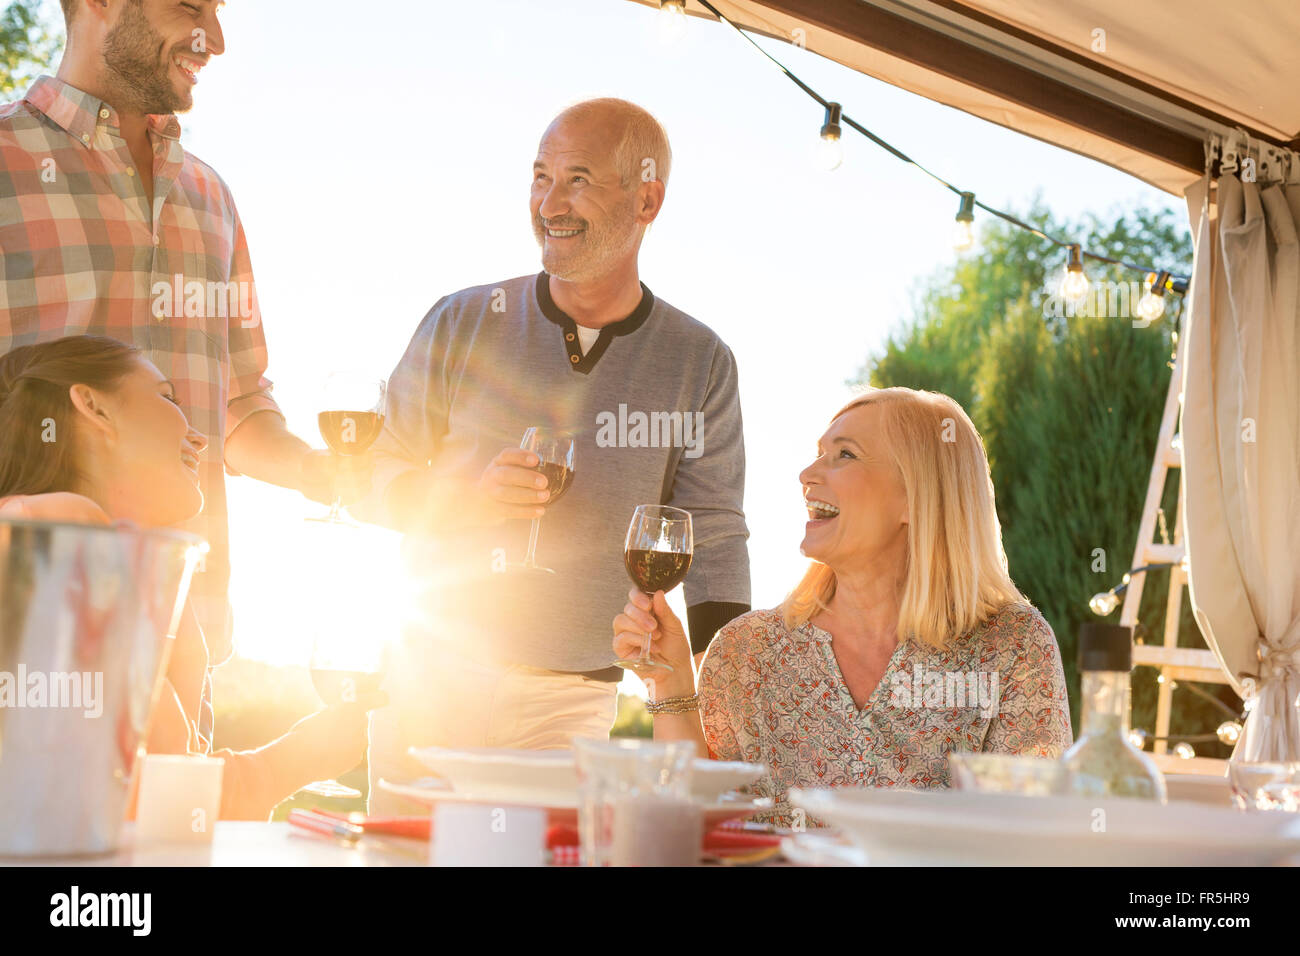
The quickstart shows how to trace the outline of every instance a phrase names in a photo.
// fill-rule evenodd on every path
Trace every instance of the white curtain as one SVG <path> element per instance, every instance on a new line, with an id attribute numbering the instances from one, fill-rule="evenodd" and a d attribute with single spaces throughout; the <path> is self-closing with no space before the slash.
<path id="1" fill-rule="evenodd" d="M 1297 292 L 1300 281 L 1300 187 L 1264 186 L 1225 175 L 1218 181 L 1217 222 L 1207 215 L 1208 180 L 1191 187 L 1187 194 L 1196 250 L 1187 316 L 1182 418 L 1185 494 L 1185 528 L 1191 602 L 1198 625 L 1246 704 L 1249 717 L 1232 759 L 1248 761 L 1300 760 L 1300 466 L 1300 303 Z"/>

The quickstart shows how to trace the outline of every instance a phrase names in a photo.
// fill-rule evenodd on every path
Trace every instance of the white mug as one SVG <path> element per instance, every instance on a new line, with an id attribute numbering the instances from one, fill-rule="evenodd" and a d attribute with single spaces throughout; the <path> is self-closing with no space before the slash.
<path id="1" fill-rule="evenodd" d="M 185 755 L 150 754 L 145 756 L 142 768 L 136 814 L 135 839 L 137 844 L 177 843 L 196 844 L 210 843 L 220 808 L 224 759 Z"/>
<path id="2" fill-rule="evenodd" d="M 546 812 L 543 808 L 500 805 L 441 802 L 435 808 L 432 831 L 430 862 L 431 866 L 543 866 L 545 852 Z"/>

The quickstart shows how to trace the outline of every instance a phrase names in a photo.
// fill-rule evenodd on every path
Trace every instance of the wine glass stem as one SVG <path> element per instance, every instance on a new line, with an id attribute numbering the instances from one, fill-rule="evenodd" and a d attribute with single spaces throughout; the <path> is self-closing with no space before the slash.
<path id="1" fill-rule="evenodd" d="M 529 544 L 524 564 L 527 568 L 535 566 L 535 552 L 539 534 L 540 524 L 540 518 L 532 518 Z"/>
<path id="2" fill-rule="evenodd" d="M 642 651 L 639 660 L 645 663 L 650 663 L 651 661 L 650 649 L 651 649 L 652 634 L 647 631 Z"/>

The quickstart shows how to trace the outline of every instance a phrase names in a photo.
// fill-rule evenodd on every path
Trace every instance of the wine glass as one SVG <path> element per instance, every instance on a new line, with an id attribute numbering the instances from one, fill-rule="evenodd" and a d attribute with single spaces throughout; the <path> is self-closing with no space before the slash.
<path id="1" fill-rule="evenodd" d="M 633 582 L 642 592 L 651 595 L 660 590 L 668 592 L 685 578 L 691 565 L 693 553 L 693 529 L 690 513 L 681 509 L 657 505 L 639 505 L 630 522 L 625 542 L 625 566 Z M 654 669 L 672 671 L 671 665 L 653 659 L 650 655 L 651 635 L 647 634 L 640 657 L 629 660 L 619 660 L 614 663 L 638 673 Z"/>
<path id="2" fill-rule="evenodd" d="M 520 443 L 520 448 L 535 453 L 540 460 L 536 470 L 546 478 L 549 497 L 545 503 L 547 507 L 555 503 L 568 489 L 572 483 L 574 475 L 575 442 L 572 434 L 553 431 L 543 427 L 534 426 L 527 429 Z M 509 563 L 509 569 L 545 573 L 556 573 L 551 569 L 538 565 L 535 560 L 535 554 L 541 518 L 532 519 L 528 549 L 523 563 Z"/>
<path id="3" fill-rule="evenodd" d="M 321 390 L 321 403 L 325 410 L 318 413 L 318 425 L 321 435 L 333 454 L 345 457 L 361 456 L 367 452 L 382 432 L 385 420 L 386 404 L 386 382 L 352 372 L 334 372 L 327 377 Z M 310 517 L 306 520 L 346 526 L 353 524 L 341 516 L 342 494 L 337 491 L 329 513 L 322 517 Z"/>
<path id="4" fill-rule="evenodd" d="M 321 632 L 315 638 L 309 667 L 313 685 L 322 702 L 327 705 L 362 701 L 377 694 L 384 679 L 384 647 L 382 641 L 374 641 L 349 629 L 332 628 Z M 309 784 L 301 789 L 317 796 L 336 799 L 359 799 L 362 795 L 360 791 L 333 780 L 323 780 Z"/>

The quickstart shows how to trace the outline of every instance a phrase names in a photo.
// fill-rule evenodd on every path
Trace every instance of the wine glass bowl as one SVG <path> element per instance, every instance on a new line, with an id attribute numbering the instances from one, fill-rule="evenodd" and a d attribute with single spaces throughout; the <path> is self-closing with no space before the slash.
<path id="1" fill-rule="evenodd" d="M 323 439 L 333 454 L 346 459 L 365 455 L 381 434 L 385 423 L 387 390 L 386 381 L 353 372 L 336 372 L 329 375 L 322 386 L 319 401 L 323 410 L 318 413 L 318 428 Z M 341 525 L 351 524 L 341 516 L 342 494 L 336 493 L 329 513 L 323 517 L 311 517 L 306 520 Z"/>
<path id="2" fill-rule="evenodd" d="M 693 556 L 693 528 L 690 513 L 681 509 L 659 505 L 639 505 L 630 520 L 624 548 L 624 563 L 630 578 L 638 589 L 650 596 L 661 590 L 667 593 L 683 581 L 689 572 Z M 665 662 L 655 660 L 650 656 L 651 635 L 647 633 L 640 657 L 615 661 L 615 664 L 640 674 L 652 670 L 674 670 Z"/>
<path id="3" fill-rule="evenodd" d="M 571 433 L 559 432 L 539 426 L 527 427 L 519 447 L 538 456 L 539 463 L 535 468 L 547 481 L 546 491 L 550 494 L 543 506 L 548 507 L 556 503 L 572 485 L 575 472 L 575 439 Z M 532 519 L 529 543 L 525 558 L 522 562 L 506 565 L 510 570 L 550 574 L 556 573 L 551 569 L 537 564 L 535 558 L 541 518 Z"/>

